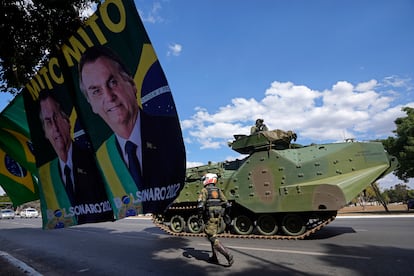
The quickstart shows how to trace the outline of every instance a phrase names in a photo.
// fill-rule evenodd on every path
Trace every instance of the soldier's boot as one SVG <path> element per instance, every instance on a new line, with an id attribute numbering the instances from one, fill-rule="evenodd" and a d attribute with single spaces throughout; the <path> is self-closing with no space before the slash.
<path id="1" fill-rule="evenodd" d="M 218 264 L 219 262 L 218 260 L 216 251 L 214 246 L 212 242 L 211 246 L 212 250 L 212 255 L 213 256 L 209 257 L 208 261 L 209 263 Z"/>
<path id="2" fill-rule="evenodd" d="M 214 248 L 219 252 L 226 258 L 228 262 L 228 266 L 232 266 L 232 265 L 234 262 L 233 255 L 229 253 L 227 249 L 221 244 L 219 240 L 216 240 L 214 244 Z"/>

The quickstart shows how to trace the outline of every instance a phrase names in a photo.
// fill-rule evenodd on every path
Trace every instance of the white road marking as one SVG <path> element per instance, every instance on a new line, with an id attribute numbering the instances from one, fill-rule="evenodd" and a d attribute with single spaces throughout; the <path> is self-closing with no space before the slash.
<path id="1" fill-rule="evenodd" d="M 358 218 L 401 218 L 414 217 L 414 213 L 412 214 L 407 214 L 389 215 L 385 214 L 383 215 L 339 215 L 335 218 L 337 219 L 341 219 Z"/>
<path id="2" fill-rule="evenodd" d="M 245 250 L 256 251 L 273 252 L 291 254 L 298 254 L 314 256 L 318 256 L 339 257 L 343 258 L 364 259 L 372 259 L 369 257 L 359 256 L 349 255 L 337 254 L 333 254 L 321 252 L 316 252 L 292 250 L 278 249 L 263 248 L 253 247 L 230 246 L 229 246 L 225 247 L 236 249 Z M 210 247 L 212 245 L 202 243 L 201 246 L 206 246 Z"/>

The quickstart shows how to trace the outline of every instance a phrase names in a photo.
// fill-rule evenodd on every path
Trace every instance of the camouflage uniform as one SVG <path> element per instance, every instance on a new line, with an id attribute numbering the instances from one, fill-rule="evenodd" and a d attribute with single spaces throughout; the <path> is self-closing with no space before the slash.
<path id="1" fill-rule="evenodd" d="M 204 218 L 205 225 L 204 230 L 211 244 L 212 250 L 212 255 L 209 259 L 209 262 L 218 263 L 218 260 L 216 251 L 222 254 L 227 260 L 230 267 L 234 263 L 233 257 L 228 251 L 221 243 L 217 237 L 217 234 L 219 231 L 224 211 L 223 205 L 226 206 L 229 204 L 223 192 L 219 188 L 215 186 L 217 179 L 217 175 L 213 174 L 206 174 L 206 177 L 203 179 L 205 187 L 201 191 L 198 201 L 198 205 L 200 218 Z"/>
<path id="2" fill-rule="evenodd" d="M 264 120 L 262 119 L 257 119 L 255 123 L 255 126 L 252 126 L 251 129 L 251 134 L 252 134 L 262 131 L 268 131 L 268 129 L 266 125 L 264 124 Z"/>

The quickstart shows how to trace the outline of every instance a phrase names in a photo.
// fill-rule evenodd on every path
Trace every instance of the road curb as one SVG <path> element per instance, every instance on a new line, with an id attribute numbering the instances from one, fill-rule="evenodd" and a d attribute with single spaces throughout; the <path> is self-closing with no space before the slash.
<path id="1" fill-rule="evenodd" d="M 3 251 L 0 251 L 0 258 L 4 259 L 5 260 L 12 266 L 23 273 L 24 275 L 37 276 L 42 276 L 42 274 L 41 274 L 31 267 L 25 263 L 17 259 L 11 255 Z"/>

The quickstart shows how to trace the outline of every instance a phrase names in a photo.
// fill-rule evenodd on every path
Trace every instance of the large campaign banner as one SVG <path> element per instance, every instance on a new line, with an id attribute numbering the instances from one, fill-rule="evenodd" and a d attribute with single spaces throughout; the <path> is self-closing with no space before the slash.
<path id="1" fill-rule="evenodd" d="M 23 93 L 31 136 L 35 151 L 36 165 L 39 171 L 39 190 L 42 209 L 43 225 L 45 229 L 60 228 L 79 224 L 119 219 L 144 213 L 161 213 L 173 202 L 183 187 L 185 172 L 185 150 L 179 121 L 172 94 L 160 64 L 132 0 L 108 0 L 98 6 L 97 10 L 73 36 L 62 46 L 59 56 L 51 57 L 49 61 L 25 87 Z"/>

